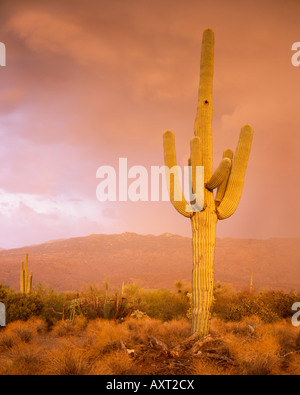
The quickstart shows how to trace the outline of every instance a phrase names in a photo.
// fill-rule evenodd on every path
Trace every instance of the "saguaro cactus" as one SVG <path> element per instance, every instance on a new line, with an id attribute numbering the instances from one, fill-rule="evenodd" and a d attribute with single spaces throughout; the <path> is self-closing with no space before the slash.
<path id="1" fill-rule="evenodd" d="M 169 187 L 170 193 L 170 199 L 173 205 L 178 212 L 191 220 L 192 228 L 193 260 L 192 291 L 192 333 L 198 332 L 201 338 L 209 334 L 212 300 L 213 302 L 213 269 L 216 227 L 217 221 L 230 217 L 235 211 L 240 200 L 244 182 L 244 178 L 251 147 L 253 132 L 252 127 L 248 125 L 243 125 L 235 154 L 229 149 L 225 150 L 219 166 L 213 174 L 213 150 L 212 127 L 212 115 L 213 111 L 212 100 L 214 45 L 214 32 L 210 29 L 206 29 L 203 34 L 200 69 L 200 82 L 198 104 L 194 130 L 195 136 L 191 141 L 191 156 L 189 162 L 192 169 L 192 190 L 195 191 L 197 184 L 195 175 L 197 166 L 203 166 L 205 187 L 204 196 L 204 206 L 202 211 L 194 212 L 183 196 L 181 201 L 174 199 L 174 188 L 181 188 L 176 177 L 171 178 Z M 164 154 L 166 166 L 170 169 L 176 166 L 175 139 L 173 132 L 168 130 L 164 134 Z M 217 193 L 213 193 L 217 187 Z"/>
<path id="2" fill-rule="evenodd" d="M 25 265 L 24 267 L 24 262 L 21 263 L 21 272 L 20 285 L 20 289 L 21 293 L 26 294 L 30 294 L 32 290 L 32 279 L 33 275 L 31 271 L 28 279 L 28 254 L 26 254 Z"/>
<path id="3" fill-rule="evenodd" d="M 253 293 L 254 292 L 253 277 L 253 269 L 251 273 L 250 284 L 250 293 Z"/>

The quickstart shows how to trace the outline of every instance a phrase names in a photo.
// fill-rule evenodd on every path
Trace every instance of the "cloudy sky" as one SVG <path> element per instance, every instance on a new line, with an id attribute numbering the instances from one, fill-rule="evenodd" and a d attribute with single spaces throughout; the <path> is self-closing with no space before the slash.
<path id="1" fill-rule="evenodd" d="M 209 26 L 215 31 L 214 108 L 213 130 L 214 136 L 214 168 L 218 166 L 223 150 L 236 147 L 241 126 L 246 123 L 252 124 L 255 133 L 242 198 L 237 211 L 231 218 L 218 224 L 217 237 L 269 238 L 274 237 L 300 237 L 299 134 L 300 68 L 292 65 L 292 44 L 300 40 L 299 20 L 300 0 L 273 1 L 219 0 L 70 0 L 0 0 L 0 39 L 7 47 L 7 66 L 0 69 L 0 248 L 10 248 L 39 243 L 49 240 L 99 233 L 120 233 L 126 231 L 147 234 L 173 233 L 191 236 L 190 221 L 178 214 L 169 202 L 99 202 L 96 197 L 98 167 L 108 165 L 117 168 L 119 157 L 128 158 L 128 166 L 140 165 L 148 168 L 163 164 L 162 134 L 167 129 L 173 130 L 176 136 L 178 163 L 185 166 L 189 155 L 189 145 L 196 113 L 202 31 Z"/>

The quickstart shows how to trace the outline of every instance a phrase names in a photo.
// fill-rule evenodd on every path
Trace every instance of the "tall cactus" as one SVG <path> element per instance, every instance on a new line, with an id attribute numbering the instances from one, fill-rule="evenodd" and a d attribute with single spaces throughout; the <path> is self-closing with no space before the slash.
<path id="1" fill-rule="evenodd" d="M 28 252 L 26 255 L 25 261 L 25 265 L 24 267 L 24 262 L 21 263 L 21 267 L 20 286 L 20 292 L 23 294 L 30 294 L 32 290 L 32 281 L 33 275 L 31 271 L 28 279 Z"/>
<path id="2" fill-rule="evenodd" d="M 206 29 L 203 34 L 200 69 L 200 82 L 198 104 L 194 130 L 195 136 L 191 141 L 191 156 L 189 162 L 192 169 L 192 189 L 194 193 L 197 187 L 195 174 L 197 166 L 204 166 L 204 205 L 202 211 L 195 211 L 186 201 L 181 191 L 182 200 L 174 199 L 174 190 L 181 188 L 175 174 L 170 180 L 169 189 L 171 202 L 178 212 L 191 220 L 192 228 L 193 260 L 192 291 L 192 333 L 198 332 L 200 337 L 208 336 L 209 332 L 211 315 L 211 308 L 213 300 L 213 286 L 214 276 L 213 269 L 216 228 L 217 221 L 230 217 L 235 211 L 240 200 L 244 182 L 244 178 L 251 147 L 253 132 L 252 127 L 248 125 L 242 127 L 238 145 L 235 154 L 229 149 L 225 150 L 219 166 L 213 174 L 213 154 L 212 121 L 213 108 L 212 103 L 214 46 L 214 32 L 210 29 Z M 165 163 L 169 170 L 176 166 L 175 139 L 173 132 L 168 130 L 164 134 L 164 151 Z M 217 193 L 213 193 L 217 187 Z"/>

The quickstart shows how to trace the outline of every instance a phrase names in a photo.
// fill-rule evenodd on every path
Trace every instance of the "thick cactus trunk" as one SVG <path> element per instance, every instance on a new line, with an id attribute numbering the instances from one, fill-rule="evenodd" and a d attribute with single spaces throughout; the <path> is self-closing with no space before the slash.
<path id="1" fill-rule="evenodd" d="M 205 211 L 197 213 L 191 219 L 192 226 L 193 248 L 193 264 L 192 287 L 193 303 L 192 326 L 192 332 L 198 332 L 201 338 L 209 334 L 209 330 L 211 315 L 211 308 L 213 300 L 213 292 L 214 276 L 213 267 L 215 247 L 215 239 L 217 219 L 216 212 L 210 209 L 206 209 Z"/>

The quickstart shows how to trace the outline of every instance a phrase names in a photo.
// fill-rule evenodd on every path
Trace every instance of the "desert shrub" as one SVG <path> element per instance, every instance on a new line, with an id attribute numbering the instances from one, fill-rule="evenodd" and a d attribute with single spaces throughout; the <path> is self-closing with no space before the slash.
<path id="1" fill-rule="evenodd" d="M 133 344 L 138 344 L 147 343 L 149 336 L 157 336 L 157 328 L 161 325 L 162 321 L 155 319 L 151 319 L 148 317 L 142 320 L 138 319 L 130 318 L 125 321 L 123 325 L 125 325 L 129 332 L 129 338 Z"/>
<path id="2" fill-rule="evenodd" d="M 25 295 L 14 293 L 9 293 L 4 301 L 6 308 L 6 317 L 7 323 L 18 320 L 25 321 L 31 318 L 40 316 L 43 308 L 42 303 L 36 295 Z"/>
<path id="3" fill-rule="evenodd" d="M 275 322 L 283 318 L 286 318 L 291 315 L 292 298 L 288 295 L 279 292 L 252 294 L 243 290 L 242 292 L 233 292 L 225 294 L 225 295 L 219 292 L 216 295 L 213 311 L 214 315 L 226 321 L 239 321 L 246 317 L 256 315 L 266 323 L 270 323 Z"/>
<path id="4" fill-rule="evenodd" d="M 85 298 L 91 300 L 98 297 L 104 297 L 105 295 L 105 291 L 100 288 L 97 284 L 85 284 L 81 287 L 79 295 L 77 297 L 81 296 L 79 297 Z"/>
<path id="5" fill-rule="evenodd" d="M 1 333 L 0 334 L 0 353 L 4 351 L 6 351 L 14 347 L 17 342 L 16 336 L 12 333 L 3 332 Z"/>
<path id="6" fill-rule="evenodd" d="M 187 316 L 187 312 L 190 307 L 190 303 L 188 295 L 188 288 L 182 289 L 184 283 L 182 282 L 178 282 L 175 284 L 178 292 L 167 289 L 142 289 L 139 284 L 130 284 L 125 286 L 125 296 L 130 298 L 139 311 L 146 313 L 149 317 L 165 321 L 182 318 Z M 180 289 L 178 289 L 179 283 L 181 284 Z"/>
<path id="7" fill-rule="evenodd" d="M 44 361 L 44 355 L 41 348 L 39 346 L 25 343 L 20 343 L 15 347 L 9 350 L 6 356 L 7 358 L 5 362 L 1 364 L 0 371 L 0 375 L 35 375 L 42 374 L 43 365 Z"/>
<path id="8" fill-rule="evenodd" d="M 4 303 L 6 307 L 6 319 L 7 323 L 19 320 L 26 321 L 34 317 L 40 318 L 51 325 L 59 319 L 59 316 L 53 311 L 61 311 L 63 305 L 64 305 L 66 298 L 64 294 L 59 294 L 49 289 L 39 286 L 30 295 L 26 295 L 16 292 L 9 288 L 0 285 L 0 301 Z"/>
<path id="9" fill-rule="evenodd" d="M 157 290 L 145 290 L 141 296 L 142 302 L 141 300 L 140 310 L 144 311 L 149 317 L 159 319 L 163 321 L 167 321 L 180 318 L 185 317 L 189 308 L 189 301 L 188 297 L 184 294 L 179 293 L 175 293 L 167 289 L 161 289 Z"/>
<path id="10" fill-rule="evenodd" d="M 280 346 L 277 338 L 269 334 L 261 334 L 257 336 L 249 338 L 242 342 L 240 338 L 228 333 L 226 338 L 226 342 L 230 355 L 238 365 L 241 374 L 248 375 L 271 375 L 276 373 L 280 363 Z"/>
<path id="11" fill-rule="evenodd" d="M 128 318 L 122 322 L 114 320 L 98 319 L 89 321 L 78 316 L 74 322 L 57 322 L 50 332 L 45 323 L 39 319 L 31 319 L 26 322 L 20 321 L 11 323 L 0 332 L 0 375 L 29 375 L 33 374 L 70 375 L 113 375 L 158 374 L 162 371 L 173 375 L 179 368 L 179 374 L 216 375 L 238 374 L 249 375 L 291 374 L 300 375 L 300 354 L 296 352 L 299 339 L 299 330 L 285 320 L 266 325 L 258 316 L 244 317 L 241 321 L 227 322 L 218 318 L 212 318 L 211 333 L 212 339 L 201 348 L 201 352 L 191 355 L 187 349 L 179 358 L 171 358 L 151 346 L 148 336 L 153 336 L 165 343 L 170 349 L 190 337 L 191 324 L 187 319 L 166 321 L 148 318 L 140 319 Z"/>
<path id="12" fill-rule="evenodd" d="M 101 355 L 105 349 L 107 350 L 113 344 L 121 340 L 127 342 L 129 338 L 129 331 L 126 325 L 120 324 L 114 321 L 106 320 L 102 319 L 98 319 L 89 323 L 87 327 L 86 332 L 87 336 L 91 338 L 90 344 L 94 344 L 91 348 L 91 352 L 93 356 L 97 355 Z"/>
<path id="13" fill-rule="evenodd" d="M 3 303 L 6 300 L 9 294 L 13 293 L 13 292 L 10 288 L 5 286 L 1 284 L 0 285 L 0 299 Z"/>
<path id="14" fill-rule="evenodd" d="M 134 363 L 131 357 L 123 352 L 115 351 L 105 355 L 99 360 L 94 364 L 92 371 L 92 375 L 125 375 L 129 374 L 134 364 Z"/>
<path id="15" fill-rule="evenodd" d="M 246 317 L 256 315 L 261 318 L 264 322 L 269 323 L 275 322 L 281 319 L 286 319 L 292 316 L 291 308 L 294 303 L 300 300 L 300 295 L 293 292 L 287 293 L 280 291 L 262 291 L 258 293 L 251 293 L 248 291 L 244 291 L 236 292 L 235 290 L 228 286 L 217 283 L 214 290 L 214 295 L 213 316 L 218 317 L 227 321 L 239 321 Z"/>
<path id="16" fill-rule="evenodd" d="M 11 323 L 6 327 L 5 334 L 11 334 L 16 337 L 20 341 L 26 343 L 30 343 L 35 336 L 40 335 L 46 332 L 47 328 L 46 323 L 40 319 L 32 318 L 26 322 L 20 321 L 15 321 Z"/>
<path id="17" fill-rule="evenodd" d="M 52 327 L 57 321 L 62 319 L 62 314 L 64 306 L 68 301 L 75 297 L 75 293 L 69 294 L 71 293 L 63 293 L 59 294 L 50 288 L 45 287 L 38 283 L 38 286 L 34 288 L 34 293 L 39 299 L 42 306 L 39 316 L 42 320 L 46 321 L 49 327 Z"/>
<path id="18" fill-rule="evenodd" d="M 300 374 L 300 355 L 299 353 L 297 354 L 295 353 L 289 356 L 289 358 L 288 365 L 286 369 L 286 374 L 288 374 L 294 376 L 299 376 Z"/>
<path id="19" fill-rule="evenodd" d="M 79 292 L 72 292 L 58 293 L 39 284 L 31 295 L 24 295 L 15 292 L 11 289 L 0 285 L 0 301 L 5 303 L 7 310 L 7 323 L 18 320 L 26 321 L 34 316 L 47 322 L 48 328 L 50 328 L 63 319 L 72 321 L 82 318 L 89 320 L 94 320 L 100 318 L 122 320 L 130 316 L 133 312 L 138 310 L 150 317 L 164 321 L 185 318 L 191 318 L 191 296 L 187 288 L 183 289 L 183 282 L 176 282 L 176 290 L 162 289 L 144 289 L 137 284 L 130 284 L 125 286 L 122 291 L 109 294 L 108 287 L 105 292 L 96 286 L 86 286 Z M 251 293 L 247 291 L 235 291 L 232 287 L 216 282 L 214 289 L 214 300 L 212 316 L 227 321 L 239 322 L 245 317 L 256 315 L 266 323 L 270 323 L 285 319 L 291 318 L 292 314 L 291 308 L 294 303 L 300 300 L 300 295 L 292 292 L 288 293 L 281 291 L 266 291 L 258 293 Z"/>
<path id="20" fill-rule="evenodd" d="M 164 322 L 159 324 L 154 328 L 153 335 L 161 340 L 171 347 L 175 346 L 190 336 L 191 332 L 191 325 L 189 321 L 185 319 L 177 320 L 173 320 Z"/>
<path id="21" fill-rule="evenodd" d="M 82 298 L 74 299 L 65 304 L 65 312 L 66 318 L 73 321 L 76 317 L 84 317 L 90 320 L 102 318 L 106 319 L 110 319 L 121 320 L 129 316 L 135 309 L 135 305 L 131 301 L 124 297 L 122 297 L 117 293 L 111 296 L 105 297 L 107 296 L 94 297 L 90 299 Z"/>
<path id="22" fill-rule="evenodd" d="M 62 337 L 60 338 L 78 335 L 83 332 L 84 332 L 88 325 L 88 320 L 83 317 L 77 317 L 74 321 L 68 320 L 62 321 L 58 321 L 52 326 L 51 331 L 51 335 L 55 337 Z"/>
<path id="23" fill-rule="evenodd" d="M 206 361 L 199 359 L 201 360 L 195 360 L 193 365 L 192 368 L 192 374 L 199 376 L 220 376 L 234 374 L 233 368 L 229 366 L 230 367 L 225 367 L 221 366 L 216 363 L 214 363 Z"/>
<path id="24" fill-rule="evenodd" d="M 279 316 L 266 306 L 255 300 L 244 299 L 240 304 L 234 304 L 228 307 L 226 313 L 223 318 L 227 321 L 239 321 L 246 317 L 250 317 L 255 315 L 262 319 L 264 322 L 269 323 L 279 320 Z"/>
<path id="25" fill-rule="evenodd" d="M 45 368 L 45 373 L 49 375 L 73 376 L 86 375 L 90 373 L 92 366 L 89 364 L 87 359 L 81 349 L 68 342 L 59 346 L 57 349 L 51 350 L 47 353 L 46 358 L 47 362 Z"/>
<path id="26" fill-rule="evenodd" d="M 32 331 L 33 331 L 35 335 L 41 335 L 45 334 L 48 330 L 48 328 L 47 324 L 43 319 L 34 317 L 35 318 L 31 318 L 27 323 L 30 327 Z"/>
<path id="27" fill-rule="evenodd" d="M 9 350 L 22 343 L 26 344 L 31 343 L 34 337 L 41 334 L 46 332 L 46 323 L 39 319 L 34 318 L 29 320 L 26 322 L 20 321 L 16 321 L 9 323 L 7 327 L 0 333 L 0 352 L 3 352 Z"/>
<path id="28" fill-rule="evenodd" d="M 218 318 L 213 318 L 211 326 L 211 334 L 214 336 L 225 336 L 228 334 L 232 334 L 239 338 L 252 336 L 256 333 L 257 329 L 263 327 L 265 324 L 259 317 L 255 316 L 250 317 L 245 317 L 239 321 L 225 321 Z"/>
<path id="29" fill-rule="evenodd" d="M 71 321 L 67 320 L 68 321 L 59 321 L 53 326 L 51 330 L 51 334 L 55 337 L 66 337 L 74 334 L 75 333 L 75 329 L 74 326 Z"/>
<path id="30" fill-rule="evenodd" d="M 269 333 L 270 335 L 275 336 L 278 340 L 280 347 L 282 356 L 291 352 L 297 351 L 297 339 L 300 334 L 299 329 L 295 327 L 285 320 L 282 320 L 271 325 L 270 324 L 266 325 L 259 329 L 259 333 L 263 331 L 265 334 Z"/>
<path id="31" fill-rule="evenodd" d="M 290 318 L 292 314 L 291 309 L 292 305 L 296 302 L 300 302 L 300 295 L 293 292 L 286 293 L 282 291 L 269 291 L 265 292 L 261 292 L 257 297 L 273 312 L 279 317 L 285 319 Z"/>

